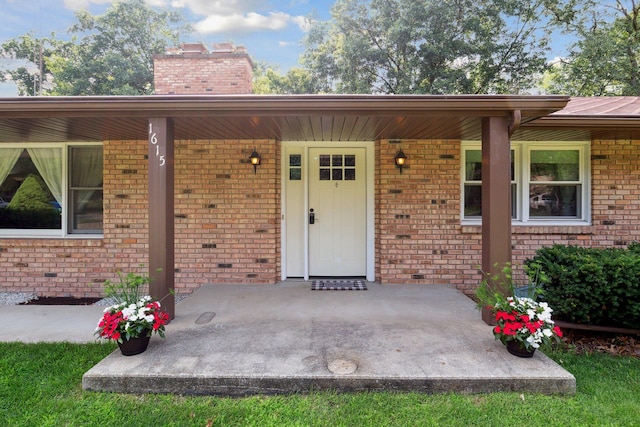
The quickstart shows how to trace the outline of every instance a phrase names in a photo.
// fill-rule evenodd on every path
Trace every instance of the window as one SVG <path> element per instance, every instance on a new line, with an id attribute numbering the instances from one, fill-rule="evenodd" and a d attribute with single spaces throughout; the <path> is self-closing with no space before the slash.
<path id="1" fill-rule="evenodd" d="M 9 145 L 0 145 L 0 236 L 62 236 L 70 234 L 101 234 L 103 227 L 103 191 L 102 186 L 103 162 L 101 145 L 49 144 Z"/>
<path id="2" fill-rule="evenodd" d="M 337 154 L 330 155 L 326 154 L 319 156 L 319 179 L 325 181 L 325 180 L 340 181 L 344 180 L 349 181 L 354 181 L 356 178 L 356 156 L 352 154 L 345 155 Z"/>
<path id="3" fill-rule="evenodd" d="M 588 180 L 589 162 L 588 151 L 589 143 L 567 143 L 511 142 L 511 216 L 514 224 L 535 223 L 545 224 L 552 223 L 566 224 L 572 221 L 583 223 L 589 221 L 588 195 Z M 481 143 L 463 143 L 462 188 L 462 221 L 472 222 L 481 220 Z"/>
<path id="4" fill-rule="evenodd" d="M 302 179 L 302 154 L 289 154 L 289 179 L 299 181 Z"/>
<path id="5" fill-rule="evenodd" d="M 464 152 L 464 182 L 463 186 L 464 190 L 464 218 L 481 217 L 481 182 L 482 153 L 480 149 L 466 149 Z M 511 202 L 512 218 L 517 217 L 517 187 L 515 161 L 516 157 L 515 150 L 511 150 Z"/>

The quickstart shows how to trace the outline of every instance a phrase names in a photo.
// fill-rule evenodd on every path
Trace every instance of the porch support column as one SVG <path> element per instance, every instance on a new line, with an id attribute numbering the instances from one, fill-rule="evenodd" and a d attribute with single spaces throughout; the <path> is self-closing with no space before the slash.
<path id="1" fill-rule="evenodd" d="M 511 168 L 509 130 L 510 122 L 510 117 L 484 117 L 482 121 L 482 263 L 483 272 L 493 275 L 500 274 L 505 263 L 511 263 Z M 482 318 L 487 324 L 493 321 L 489 310 L 484 308 L 482 312 Z M 506 289 L 501 289 L 499 283 L 490 283 L 498 292 L 505 293 Z"/>
<path id="2" fill-rule="evenodd" d="M 162 300 L 162 308 L 169 313 L 170 320 L 175 317 L 175 296 L 169 294 L 174 290 L 174 125 L 171 118 L 149 118 L 149 153 L 148 157 L 149 167 L 149 275 L 152 279 L 150 283 L 150 295 L 155 299 Z"/>

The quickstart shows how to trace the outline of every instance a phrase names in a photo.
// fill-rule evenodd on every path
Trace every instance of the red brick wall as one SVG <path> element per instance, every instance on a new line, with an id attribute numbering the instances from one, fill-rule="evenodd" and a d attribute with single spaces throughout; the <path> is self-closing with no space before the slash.
<path id="1" fill-rule="evenodd" d="M 175 259 L 177 292 L 187 292 L 207 283 L 274 283 L 281 275 L 277 255 L 280 250 L 280 178 L 276 170 L 279 166 L 279 146 L 273 141 L 253 141 L 177 141 L 175 171 Z M 34 292 L 41 296 L 101 296 L 103 280 L 117 278 L 116 271 L 148 271 L 139 264 L 148 265 L 148 174 L 147 145 L 146 141 L 108 141 L 104 145 L 104 239 L 0 239 L 0 291 Z M 247 159 L 255 147 L 263 157 L 256 174 Z"/>
<path id="2" fill-rule="evenodd" d="M 175 222 L 176 237 L 175 248 L 176 267 L 179 271 L 176 275 L 177 286 L 196 288 L 205 283 L 275 283 L 280 277 L 279 261 L 280 243 L 280 204 L 279 145 L 272 141 L 180 141 L 176 147 Z M 255 173 L 247 159 L 255 147 L 260 154 L 263 161 Z"/>
<path id="3" fill-rule="evenodd" d="M 436 141 L 403 140 L 399 145 L 382 139 L 377 145 L 378 174 L 376 178 L 376 224 L 377 230 L 376 273 L 381 283 L 419 283 L 452 284 L 459 286 L 477 281 L 481 244 L 479 235 L 463 233 L 460 223 L 460 141 L 452 140 Z M 400 147 L 408 158 L 402 173 L 395 166 L 394 157 Z"/>
<path id="4" fill-rule="evenodd" d="M 215 52 L 213 53 L 192 53 L 161 55 L 154 57 L 154 91 L 156 95 L 175 94 L 179 95 L 206 94 L 252 94 L 252 62 L 246 53 L 230 53 Z"/>
<path id="5" fill-rule="evenodd" d="M 472 291 L 482 277 L 478 269 L 481 263 L 481 226 L 461 226 L 460 221 L 460 141 L 403 141 L 399 144 L 391 144 L 384 139 L 377 145 L 376 210 L 376 274 L 381 283 L 448 283 L 468 292 Z M 524 280 L 521 264 L 541 247 L 556 244 L 566 244 L 599 247 L 624 247 L 631 242 L 640 240 L 640 156 L 640 141 L 620 140 L 611 141 L 593 140 L 591 148 L 591 199 L 592 226 L 513 226 L 513 259 L 515 280 Z M 395 167 L 393 158 L 399 147 L 408 156 L 407 165 L 401 175 Z"/>
<path id="6" fill-rule="evenodd" d="M 179 293 L 193 289 L 205 283 L 274 283 L 280 279 L 280 146 L 276 141 L 177 141 L 175 171 L 176 286 Z M 480 227 L 460 225 L 460 141 L 404 141 L 397 145 L 385 140 L 376 143 L 375 262 L 376 279 L 383 283 L 418 283 L 451 284 L 469 292 L 480 281 L 481 247 Z M 102 281 L 114 278 L 117 270 L 134 271 L 147 261 L 148 247 L 147 214 L 147 141 L 110 141 L 105 143 L 105 222 L 104 239 L 0 239 L 0 290 L 36 292 L 41 295 L 95 296 L 100 294 Z M 606 247 L 622 247 L 640 238 L 640 141 L 618 140 L 608 141 L 594 140 L 591 147 L 592 226 L 513 227 L 513 255 L 517 278 L 521 278 L 520 264 L 540 247 L 556 243 Z M 409 158 L 402 174 L 395 168 L 393 158 L 400 147 Z M 246 160 L 255 146 L 263 158 L 256 174 Z"/>

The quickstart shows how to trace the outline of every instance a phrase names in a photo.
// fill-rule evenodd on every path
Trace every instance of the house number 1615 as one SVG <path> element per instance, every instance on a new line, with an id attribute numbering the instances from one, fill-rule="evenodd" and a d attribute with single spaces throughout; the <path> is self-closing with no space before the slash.
<path id="1" fill-rule="evenodd" d="M 160 145 L 157 136 L 156 132 L 153 132 L 153 127 L 152 123 L 149 123 L 149 141 L 152 146 L 155 146 L 155 154 L 159 161 L 159 166 L 164 166 L 166 162 L 165 157 L 165 155 L 161 155 L 160 152 Z"/>

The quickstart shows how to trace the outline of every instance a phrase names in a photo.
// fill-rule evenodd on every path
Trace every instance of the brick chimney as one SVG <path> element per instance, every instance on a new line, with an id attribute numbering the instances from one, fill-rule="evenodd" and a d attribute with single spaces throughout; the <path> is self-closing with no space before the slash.
<path id="1" fill-rule="evenodd" d="M 203 44 L 199 43 L 184 44 L 178 48 L 168 48 L 166 55 L 154 55 L 154 86 L 156 95 L 251 94 L 252 92 L 252 62 L 244 47 L 240 46 L 235 47 L 230 43 L 213 44 L 213 51 L 209 52 Z"/>

